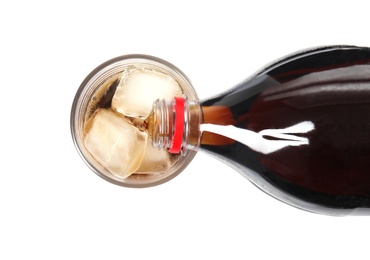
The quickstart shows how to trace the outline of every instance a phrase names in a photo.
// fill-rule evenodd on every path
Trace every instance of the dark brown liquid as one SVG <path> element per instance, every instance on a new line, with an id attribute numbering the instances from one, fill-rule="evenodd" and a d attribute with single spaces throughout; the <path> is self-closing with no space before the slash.
<path id="1" fill-rule="evenodd" d="M 272 153 L 263 153 L 235 140 L 207 132 L 203 132 L 201 148 L 217 156 L 227 158 L 246 168 L 251 169 L 276 188 L 302 200 L 331 208 L 354 208 L 361 207 L 370 208 L 370 49 L 364 48 L 339 46 L 319 49 L 291 56 L 270 66 L 250 80 L 244 82 L 224 95 L 202 102 L 204 122 L 220 125 L 231 125 L 258 133 L 267 129 L 283 129 L 304 122 L 312 122 L 315 130 L 294 135 L 308 139 L 309 143 L 297 146 L 287 146 Z M 265 139 L 278 140 L 282 137 L 270 137 Z"/>

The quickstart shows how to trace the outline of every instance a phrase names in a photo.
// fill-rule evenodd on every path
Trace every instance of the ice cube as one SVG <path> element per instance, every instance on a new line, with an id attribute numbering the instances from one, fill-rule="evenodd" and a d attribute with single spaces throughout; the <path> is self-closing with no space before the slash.
<path id="1" fill-rule="evenodd" d="M 145 154 L 147 139 L 147 134 L 140 131 L 125 120 L 122 116 L 117 114 L 111 110 L 103 109 L 98 109 L 89 121 L 86 126 L 85 147 L 98 162 L 114 175 L 121 178 L 126 178 L 136 171 L 139 167 Z"/>
<path id="2" fill-rule="evenodd" d="M 159 149 L 152 146 L 150 138 L 148 138 L 146 150 L 144 157 L 140 166 L 138 170 L 137 169 L 137 173 L 147 173 L 154 174 L 166 171 L 172 164 L 170 158 L 170 154 L 165 150 L 159 150 Z"/>
<path id="3" fill-rule="evenodd" d="M 150 113 L 152 109 L 152 105 L 155 100 L 159 98 L 163 98 L 167 100 L 171 100 L 176 96 L 182 96 L 182 90 L 178 83 L 171 76 L 163 74 L 163 73 L 147 69 L 143 69 L 137 68 L 125 73 L 122 78 L 112 100 L 112 108 L 121 114 L 132 117 L 141 117 L 146 118 Z"/>

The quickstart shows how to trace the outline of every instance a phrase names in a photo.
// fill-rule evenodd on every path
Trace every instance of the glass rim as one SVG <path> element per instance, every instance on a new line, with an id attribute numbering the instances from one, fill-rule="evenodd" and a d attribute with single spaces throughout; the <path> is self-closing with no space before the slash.
<path id="1" fill-rule="evenodd" d="M 169 74 L 178 82 L 185 95 L 191 99 L 198 100 L 197 95 L 188 77 L 182 71 L 172 64 L 162 59 L 153 56 L 140 54 L 131 54 L 116 57 L 105 62 L 98 66 L 87 75 L 80 85 L 76 93 L 72 104 L 70 116 L 70 130 L 74 144 L 80 156 L 88 167 L 96 174 L 105 180 L 117 185 L 126 187 L 139 188 L 156 186 L 166 182 L 177 176 L 181 172 L 183 171 L 196 155 L 197 151 L 188 151 L 186 155 L 181 157 L 178 161 L 167 170 L 159 174 L 151 180 L 147 177 L 147 181 L 131 178 L 121 179 L 110 174 L 106 175 L 107 170 L 101 165 L 96 165 L 97 163 L 87 151 L 82 141 L 81 133 L 79 133 L 79 126 L 81 123 L 81 114 L 85 114 L 87 109 L 84 111 L 83 103 L 89 90 L 93 87 L 93 92 L 97 89 L 99 85 L 94 87 L 94 83 L 108 75 L 115 75 L 123 68 L 135 64 L 143 66 L 155 67 L 164 73 Z M 157 176 L 162 175 L 162 178 Z"/>

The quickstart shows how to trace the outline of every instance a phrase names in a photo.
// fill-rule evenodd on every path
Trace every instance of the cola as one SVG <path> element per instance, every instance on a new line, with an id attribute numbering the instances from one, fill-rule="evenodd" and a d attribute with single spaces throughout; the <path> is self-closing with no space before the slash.
<path id="1" fill-rule="evenodd" d="M 241 173 L 261 189 L 272 196 L 293 206 L 310 211 L 332 215 L 369 214 L 370 202 L 370 49 L 356 46 L 330 46 L 296 53 L 278 61 L 262 70 L 254 76 L 219 96 L 199 102 L 177 98 L 165 108 L 157 103 L 149 120 L 149 131 L 154 137 L 154 145 L 180 151 L 185 155 L 187 149 L 198 149 L 206 152 L 223 161 Z M 158 126 L 170 124 L 175 129 L 168 132 L 161 132 Z M 181 142 L 175 137 L 176 133 L 180 133 Z"/>

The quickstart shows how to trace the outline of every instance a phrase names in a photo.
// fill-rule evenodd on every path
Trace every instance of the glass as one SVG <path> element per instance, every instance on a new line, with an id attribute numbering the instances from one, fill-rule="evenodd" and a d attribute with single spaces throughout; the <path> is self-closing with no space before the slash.
<path id="1" fill-rule="evenodd" d="M 127 55 L 115 58 L 100 65 L 89 74 L 82 83 L 79 88 L 74 99 L 71 112 L 71 131 L 73 140 L 80 155 L 85 162 L 97 175 L 110 182 L 122 186 L 139 188 L 157 185 L 165 182 L 177 176 L 191 161 L 195 155 L 197 151 L 189 151 L 186 156 L 176 155 L 171 155 L 171 160 L 172 166 L 166 170 L 155 174 L 148 173 L 135 173 L 126 178 L 120 178 L 111 173 L 96 160 L 86 148 L 84 141 L 85 124 L 93 114 L 97 104 L 103 93 L 113 84 L 117 84 L 125 71 L 131 68 L 142 68 L 162 73 L 171 77 L 178 83 L 184 95 L 192 99 L 197 100 L 197 96 L 188 78 L 177 68 L 173 65 L 165 61 L 158 58 L 146 55 Z"/>

